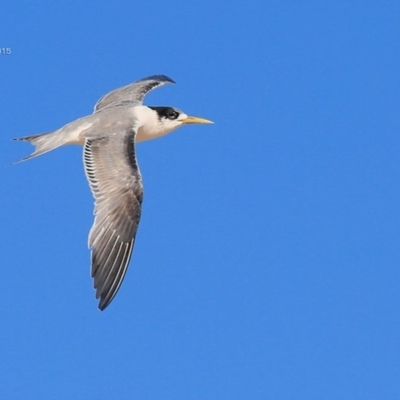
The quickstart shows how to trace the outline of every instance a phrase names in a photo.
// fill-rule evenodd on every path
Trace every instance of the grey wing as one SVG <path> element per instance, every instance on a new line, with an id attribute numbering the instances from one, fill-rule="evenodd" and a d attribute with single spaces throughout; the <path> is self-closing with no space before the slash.
<path id="1" fill-rule="evenodd" d="M 155 75 L 144 78 L 129 85 L 113 90 L 99 99 L 94 108 L 94 113 L 104 109 L 117 106 L 141 104 L 146 94 L 152 90 L 168 83 L 175 83 L 172 79 L 164 75 Z"/>
<path id="2" fill-rule="evenodd" d="M 141 206 L 143 195 L 143 189 L 140 172 L 136 161 L 134 143 L 135 131 L 128 131 L 124 135 L 120 134 L 86 140 L 84 148 L 84 160 L 85 170 L 95 201 L 95 219 L 89 235 L 89 246 L 91 250 L 91 273 L 96 291 L 96 298 L 100 298 L 99 307 L 102 311 L 107 307 L 116 294 L 125 276 L 130 259 L 141 214 Z"/>

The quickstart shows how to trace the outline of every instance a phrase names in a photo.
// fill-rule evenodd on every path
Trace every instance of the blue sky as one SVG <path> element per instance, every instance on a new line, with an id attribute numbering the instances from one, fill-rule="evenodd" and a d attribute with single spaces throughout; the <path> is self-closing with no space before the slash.
<path id="1" fill-rule="evenodd" d="M 3 5 L 0 15 L 0 48 L 11 47 L 11 55 L 0 54 L 1 160 L 2 194 L 0 200 L 1 235 L 0 397 L 6 399 L 291 399 L 400 399 L 400 74 L 400 3 L 393 1 L 256 1 L 218 2 L 204 1 L 30 2 L 17 0 Z M 187 126 L 162 139 L 138 145 L 137 152 L 145 187 L 143 213 L 130 269 L 118 295 L 106 311 L 98 312 L 90 277 L 87 237 L 92 221 L 93 200 L 83 173 L 81 148 L 70 146 L 16 166 L 11 163 L 30 153 L 30 145 L 11 141 L 14 137 L 50 131 L 91 112 L 98 98 L 113 89 L 152 74 L 167 74 L 178 83 L 152 92 L 145 100 L 148 105 L 174 105 L 188 113 L 215 120 L 214 126 Z"/>

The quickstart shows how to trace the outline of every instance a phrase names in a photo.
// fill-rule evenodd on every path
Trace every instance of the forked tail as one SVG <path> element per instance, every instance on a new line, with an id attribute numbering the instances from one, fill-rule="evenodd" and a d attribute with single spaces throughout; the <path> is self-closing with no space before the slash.
<path id="1" fill-rule="evenodd" d="M 61 146 L 66 143 L 60 138 L 59 131 L 51 132 L 17 138 L 13 140 L 29 142 L 36 147 L 33 153 L 21 159 L 16 162 L 17 163 L 28 160 L 35 157 L 50 151 Z"/>

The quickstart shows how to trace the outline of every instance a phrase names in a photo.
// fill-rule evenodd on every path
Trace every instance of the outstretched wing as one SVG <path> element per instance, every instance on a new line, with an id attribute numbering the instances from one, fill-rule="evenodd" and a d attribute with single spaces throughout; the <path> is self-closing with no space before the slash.
<path id="1" fill-rule="evenodd" d="M 111 135 L 94 139 L 87 139 L 84 148 L 84 160 L 85 170 L 95 201 L 95 219 L 89 235 L 89 246 L 91 250 L 91 274 L 94 279 L 94 287 L 96 291 L 96 298 L 100 298 L 99 308 L 104 311 L 116 294 L 125 276 L 130 259 L 141 214 L 141 206 L 143 195 L 143 189 L 140 172 L 135 157 L 134 139 L 136 132 L 128 130 L 125 134 Z"/>
<path id="2" fill-rule="evenodd" d="M 164 75 L 156 75 L 144 78 L 131 84 L 114 90 L 103 96 L 95 105 L 94 112 L 97 112 L 111 107 L 129 105 L 136 105 L 141 104 L 145 95 L 152 90 L 168 83 L 175 83 L 172 79 Z"/>

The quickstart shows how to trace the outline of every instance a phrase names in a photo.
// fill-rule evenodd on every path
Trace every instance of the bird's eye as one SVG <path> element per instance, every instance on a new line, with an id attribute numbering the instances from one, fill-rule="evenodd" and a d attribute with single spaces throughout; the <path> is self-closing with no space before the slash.
<path id="1" fill-rule="evenodd" d="M 171 110 L 169 112 L 168 110 L 167 117 L 172 120 L 173 120 L 177 118 L 179 114 L 180 113 L 175 112 L 177 111 Z"/>

